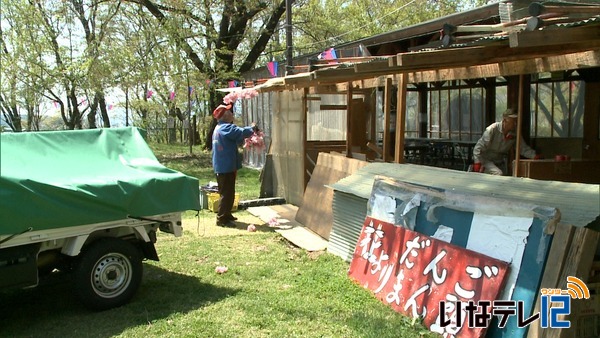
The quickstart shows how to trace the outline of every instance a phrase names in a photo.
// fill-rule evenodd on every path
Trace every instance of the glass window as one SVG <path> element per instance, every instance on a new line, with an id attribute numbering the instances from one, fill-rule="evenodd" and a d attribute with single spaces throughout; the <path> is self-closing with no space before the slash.
<path id="1" fill-rule="evenodd" d="M 449 138 L 455 140 L 477 140 L 480 136 L 485 126 L 483 126 L 483 118 L 485 107 L 485 88 L 481 87 L 470 88 L 470 86 L 461 81 L 454 81 L 443 85 L 435 84 L 430 84 L 427 90 L 429 98 L 428 131 L 429 138 Z"/>
<path id="2" fill-rule="evenodd" d="M 572 138 L 583 137 L 584 90 L 585 82 L 577 80 L 554 80 L 550 77 L 545 76 L 541 76 L 539 82 L 531 84 L 531 94 L 530 98 L 532 126 L 531 133 L 531 137 Z"/>

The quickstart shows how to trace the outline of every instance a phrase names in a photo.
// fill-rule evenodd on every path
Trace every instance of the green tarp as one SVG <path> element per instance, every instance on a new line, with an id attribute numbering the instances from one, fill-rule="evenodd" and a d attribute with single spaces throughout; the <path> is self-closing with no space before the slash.
<path id="1" fill-rule="evenodd" d="M 199 210 L 199 185 L 197 179 L 190 177 L 161 165 L 148 146 L 139 130 L 135 128 L 111 128 L 88 130 L 15 133 L 0 133 L 0 235 L 17 234 L 31 227 L 33 231 L 119 220 L 132 216 L 140 217 L 189 210 Z"/>

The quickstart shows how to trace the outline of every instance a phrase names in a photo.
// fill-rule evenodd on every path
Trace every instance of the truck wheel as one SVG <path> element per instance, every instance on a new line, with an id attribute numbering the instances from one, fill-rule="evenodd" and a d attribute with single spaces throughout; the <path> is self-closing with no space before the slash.
<path id="1" fill-rule="evenodd" d="M 74 279 L 76 293 L 83 305 L 92 310 L 104 310 L 126 304 L 133 296 L 141 283 L 142 273 L 142 257 L 140 252 L 135 246 L 128 242 L 117 238 L 103 238 L 94 242 L 81 253 L 74 270 Z"/>

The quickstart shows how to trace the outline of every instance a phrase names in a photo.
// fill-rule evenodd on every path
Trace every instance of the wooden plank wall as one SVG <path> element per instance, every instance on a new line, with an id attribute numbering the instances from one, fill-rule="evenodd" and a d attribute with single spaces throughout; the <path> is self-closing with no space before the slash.
<path id="1" fill-rule="evenodd" d="M 540 288 L 552 288 L 567 289 L 567 276 L 575 276 L 585 282 L 588 282 L 592 266 L 600 237 L 600 232 L 583 228 L 560 224 L 556 229 L 541 284 Z M 541 329 L 538 321 L 529 325 L 528 338 L 558 338 L 579 337 L 578 331 L 583 313 L 580 302 L 588 302 L 592 300 L 572 300 L 572 312 L 567 318 L 571 323 L 571 329 L 559 329 L 555 328 Z M 539 297 L 534 308 L 534 314 L 541 310 Z M 594 301 L 599 301 L 597 296 Z"/>
<path id="2" fill-rule="evenodd" d="M 333 193 L 332 189 L 325 187 L 325 185 L 332 184 L 350 175 L 360 168 L 364 167 L 368 162 L 337 155 L 321 152 L 318 157 L 317 163 L 304 193 L 303 202 L 296 215 L 295 219 L 309 229 L 328 240 L 333 224 L 333 213 L 332 209 Z"/>

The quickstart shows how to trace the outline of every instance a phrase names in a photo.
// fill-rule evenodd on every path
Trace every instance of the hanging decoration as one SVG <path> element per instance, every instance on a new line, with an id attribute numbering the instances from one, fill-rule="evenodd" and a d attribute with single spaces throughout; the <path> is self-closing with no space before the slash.
<path id="1" fill-rule="evenodd" d="M 320 59 L 329 60 L 335 60 L 337 59 L 337 55 L 335 50 L 334 48 L 330 48 L 326 50 L 319 54 L 318 58 Z M 332 63 L 337 63 L 337 61 L 328 62 L 331 64 Z"/>
<path id="2" fill-rule="evenodd" d="M 276 61 L 272 61 L 267 63 L 267 67 L 271 77 L 276 77 L 277 75 L 278 66 L 278 62 Z"/>
<path id="3" fill-rule="evenodd" d="M 236 102 L 237 100 L 242 99 L 249 99 L 254 97 L 258 95 L 258 93 L 255 89 L 249 88 L 245 89 L 237 90 L 231 92 L 228 94 L 223 98 L 223 102 L 226 104 L 231 104 Z"/>

